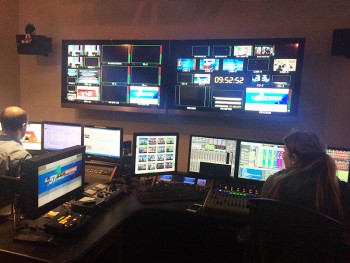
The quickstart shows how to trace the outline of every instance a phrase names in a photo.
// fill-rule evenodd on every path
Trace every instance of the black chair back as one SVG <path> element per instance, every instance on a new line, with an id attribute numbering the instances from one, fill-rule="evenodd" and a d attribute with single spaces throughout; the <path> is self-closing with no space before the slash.
<path id="1" fill-rule="evenodd" d="M 342 237 L 343 231 L 343 225 L 339 222 L 323 214 L 296 205 L 269 199 L 259 198 L 250 200 L 251 245 L 252 261 L 256 263 L 289 263 L 293 262 L 302 263 L 316 263 L 325 262 L 329 263 L 342 261 L 343 241 Z"/>

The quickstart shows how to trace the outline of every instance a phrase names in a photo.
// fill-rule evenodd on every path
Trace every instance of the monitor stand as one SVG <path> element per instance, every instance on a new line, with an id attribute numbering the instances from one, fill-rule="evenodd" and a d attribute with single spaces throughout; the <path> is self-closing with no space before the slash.
<path id="1" fill-rule="evenodd" d="M 18 206 L 19 195 L 15 194 L 14 198 L 12 203 L 0 208 L 0 218 L 3 220 L 11 220 L 12 218 L 13 224 L 13 228 L 14 230 L 18 230 L 20 227 L 21 219 L 21 215 L 19 205 Z"/>
<path id="2" fill-rule="evenodd" d="M 21 215 L 19 201 L 20 203 L 20 196 L 19 194 L 15 194 L 14 199 L 11 210 L 13 218 L 13 227 L 16 232 L 19 228 L 21 228 L 20 224 L 21 222 Z"/>

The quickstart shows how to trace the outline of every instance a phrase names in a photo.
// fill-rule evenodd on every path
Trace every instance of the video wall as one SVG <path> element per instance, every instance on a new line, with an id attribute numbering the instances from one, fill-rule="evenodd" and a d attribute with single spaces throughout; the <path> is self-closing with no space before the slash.
<path id="1" fill-rule="evenodd" d="M 62 106 L 67 107 L 77 107 L 82 106 L 86 108 L 131 111 L 144 110 L 148 110 L 152 109 L 156 112 L 164 112 L 164 104 L 165 86 L 163 78 L 164 58 L 168 56 L 168 42 L 166 41 L 94 41 L 63 41 L 62 62 Z"/>
<path id="2" fill-rule="evenodd" d="M 304 41 L 300 39 L 256 39 L 254 40 L 216 40 L 174 41 L 172 47 L 171 62 L 172 66 L 168 107 L 170 111 L 175 113 L 194 112 L 214 112 L 228 115 L 236 113 L 278 114 L 287 115 L 296 114 L 299 99 Z"/>
<path id="3" fill-rule="evenodd" d="M 62 86 L 61 107 L 70 107 L 92 109 L 169 114 L 202 115 L 208 116 L 208 113 L 219 116 L 223 116 L 239 114 L 272 115 L 288 116 L 297 114 L 300 91 L 305 38 L 286 38 L 284 39 L 223 39 L 201 40 L 150 40 L 146 41 L 64 40 L 62 44 Z"/>

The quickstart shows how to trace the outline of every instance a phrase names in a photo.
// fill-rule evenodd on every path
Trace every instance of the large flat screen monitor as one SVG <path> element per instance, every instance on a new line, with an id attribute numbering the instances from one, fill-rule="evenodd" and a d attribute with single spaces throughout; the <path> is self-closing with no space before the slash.
<path id="1" fill-rule="evenodd" d="M 284 146 L 283 144 L 267 142 L 247 141 L 242 140 L 239 144 L 238 172 L 238 178 L 241 179 L 261 181 L 264 182 L 271 175 L 283 169 L 284 165 L 283 158 Z"/>
<path id="2" fill-rule="evenodd" d="M 224 39 L 202 40 L 180 40 L 171 42 L 170 69 L 168 100 L 169 114 L 183 114 L 209 116 L 208 114 L 217 116 L 246 115 L 277 115 L 288 116 L 297 114 L 300 92 L 304 47 L 304 39 L 300 38 L 292 39 Z"/>
<path id="3" fill-rule="evenodd" d="M 108 161 L 113 162 L 121 158 L 122 154 L 123 132 L 122 128 L 111 127 L 95 126 L 83 125 L 83 143 L 86 147 L 86 151 L 87 159 Z"/>
<path id="4" fill-rule="evenodd" d="M 328 147 L 327 152 L 335 161 L 337 169 L 337 177 L 341 180 L 347 182 L 349 182 L 349 171 L 350 153 L 350 149 L 332 147 Z"/>
<path id="5" fill-rule="evenodd" d="M 26 160 L 21 171 L 21 205 L 24 216 L 30 219 L 34 219 L 53 209 L 67 201 L 75 198 L 79 198 L 83 195 L 84 187 L 85 146 L 74 146 L 65 149 L 45 154 Z"/>
<path id="6" fill-rule="evenodd" d="M 42 122 L 29 122 L 27 126 L 27 129 L 25 134 L 21 141 L 24 148 L 25 149 L 32 154 L 37 154 L 41 153 L 42 149 Z"/>
<path id="7" fill-rule="evenodd" d="M 77 145 L 82 145 L 82 127 L 80 124 L 68 123 L 53 122 L 43 121 L 43 150 L 47 151 L 51 151 L 58 150 Z"/>
<path id="8" fill-rule="evenodd" d="M 177 171 L 178 150 L 179 138 L 179 133 L 133 133 L 133 160 L 134 165 L 133 174 L 137 176 L 141 176 L 160 175 L 165 173 L 169 174 L 173 173 Z"/>
<path id="9" fill-rule="evenodd" d="M 168 56 L 169 41 L 157 40 L 133 40 L 63 40 L 62 45 L 62 79 L 61 102 L 62 107 L 67 107 L 104 110 L 155 113 L 165 113 L 165 96 L 166 92 L 165 79 L 167 73 L 165 67 Z"/>
<path id="10" fill-rule="evenodd" d="M 237 146 L 237 139 L 232 139 L 219 137 L 195 135 L 191 135 L 190 138 L 189 154 L 188 169 L 188 173 L 191 174 L 205 175 L 212 176 L 218 178 L 222 177 L 230 178 L 228 177 L 234 178 L 236 156 Z"/>

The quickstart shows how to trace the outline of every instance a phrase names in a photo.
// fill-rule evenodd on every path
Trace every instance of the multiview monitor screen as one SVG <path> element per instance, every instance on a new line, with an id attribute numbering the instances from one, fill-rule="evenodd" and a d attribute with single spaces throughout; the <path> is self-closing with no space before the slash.
<path id="1" fill-rule="evenodd" d="M 260 142 L 246 141 L 241 140 L 240 143 L 239 157 L 238 166 L 238 178 L 245 179 L 253 180 L 264 181 L 271 175 L 283 169 L 284 165 L 283 158 L 284 144 Z"/>
<path id="2" fill-rule="evenodd" d="M 121 158 L 122 152 L 123 132 L 123 128 L 110 127 L 96 126 L 92 126 L 84 125 L 83 128 L 83 143 L 86 147 L 86 151 L 87 159 L 105 159 L 110 160 L 117 159 Z"/>
<path id="3" fill-rule="evenodd" d="M 43 150 L 50 151 L 59 150 L 73 146 L 78 145 L 82 145 L 82 127 L 80 124 L 68 123 L 51 122 L 43 121 Z"/>
<path id="4" fill-rule="evenodd" d="M 190 138 L 189 154 L 188 169 L 188 173 L 192 173 L 216 177 L 234 177 L 235 168 L 235 164 L 237 145 L 237 140 L 233 139 L 207 136 L 191 135 Z"/>
<path id="5" fill-rule="evenodd" d="M 22 144 L 24 148 L 25 149 L 30 152 L 40 152 L 42 149 L 42 123 L 40 122 L 29 122 L 27 126 L 26 132 L 24 136 L 21 140 Z"/>
<path id="6" fill-rule="evenodd" d="M 336 164 L 337 170 L 336 172 L 339 179 L 346 182 L 349 182 L 349 171 L 350 153 L 350 149 L 346 149 L 329 147 L 327 150 L 327 152 L 334 160 Z"/>
<path id="7" fill-rule="evenodd" d="M 63 40 L 62 45 L 62 81 L 61 104 L 64 107 L 69 107 L 93 109 L 158 113 L 165 113 L 165 77 L 167 73 L 165 67 L 168 57 L 168 53 L 169 41 L 155 40 L 140 41 L 86 40 Z"/>
<path id="8" fill-rule="evenodd" d="M 179 141 L 179 137 L 178 133 L 134 133 L 133 138 L 133 148 L 134 170 L 134 175 L 141 176 L 168 174 L 177 171 L 178 147 Z"/>
<path id="9" fill-rule="evenodd" d="M 180 114 L 207 115 L 209 111 L 215 115 L 233 115 L 242 113 L 259 115 L 263 114 L 274 115 L 296 115 L 298 107 L 301 81 L 304 47 L 304 38 L 290 39 L 285 39 L 245 39 L 181 40 L 171 42 L 170 61 L 170 72 L 168 96 L 168 105 L 169 113 Z"/>

